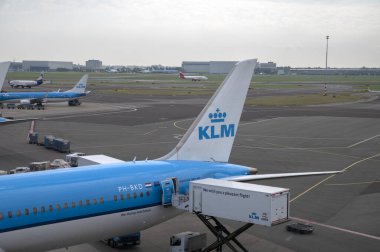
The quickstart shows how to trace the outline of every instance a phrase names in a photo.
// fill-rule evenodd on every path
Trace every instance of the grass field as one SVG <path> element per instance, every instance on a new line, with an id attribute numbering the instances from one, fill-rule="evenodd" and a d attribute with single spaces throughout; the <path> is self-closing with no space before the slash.
<path id="1" fill-rule="evenodd" d="M 380 85 L 373 85 L 368 87 L 372 90 L 379 91 L 380 89 Z"/>
<path id="2" fill-rule="evenodd" d="M 176 74 L 140 74 L 118 73 L 94 73 L 90 72 L 89 89 L 100 85 L 104 88 L 96 91 L 100 93 L 115 94 L 161 96 L 182 96 L 205 95 L 211 95 L 222 82 L 225 76 L 221 74 L 213 75 L 207 75 L 209 80 L 195 83 L 198 85 L 191 86 L 194 82 L 179 79 Z M 380 76 L 327 76 L 327 84 L 340 84 L 353 86 L 355 91 L 351 93 L 343 93 L 339 94 L 335 97 L 318 94 L 288 95 L 269 96 L 253 98 L 249 98 L 246 103 L 249 105 L 264 106 L 296 106 L 332 103 L 352 102 L 361 99 L 361 93 L 366 93 L 368 86 L 373 90 L 380 90 Z M 325 82 L 324 76 L 308 75 L 285 76 L 281 75 L 255 75 L 251 84 L 251 90 L 256 88 L 263 89 L 308 89 Z M 68 86 L 74 84 L 83 76 L 84 72 L 46 72 L 45 79 L 52 82 L 52 84 L 45 84 L 51 88 L 58 84 L 64 84 Z M 7 76 L 7 80 L 14 79 L 36 79 L 40 72 L 9 72 Z M 176 84 L 172 86 L 160 86 L 160 84 Z M 111 87 L 112 84 L 121 85 L 116 88 Z M 109 89 L 104 89 L 107 85 L 111 85 Z"/>
<path id="3" fill-rule="evenodd" d="M 302 83 L 303 85 L 317 83 L 323 83 L 340 84 L 379 85 L 380 85 L 380 76 L 370 76 L 366 75 L 360 76 L 342 76 L 344 75 L 328 76 L 325 80 L 325 76 L 311 75 L 255 75 L 252 82 L 256 85 L 273 84 L 286 84 L 293 85 Z M 149 82 L 158 84 L 163 82 L 168 83 L 191 83 L 191 81 L 185 80 L 180 80 L 176 74 L 142 74 L 114 73 L 92 72 L 88 74 L 90 77 L 89 82 L 94 84 L 99 83 L 105 84 L 110 83 L 117 83 L 124 84 L 144 82 Z M 71 83 L 77 81 L 85 73 L 81 72 L 46 72 L 45 79 L 50 80 L 54 83 Z M 18 79 L 35 79 L 39 76 L 39 72 L 8 72 L 6 80 Z M 201 82 L 207 84 L 220 84 L 223 80 L 225 76 L 224 74 L 213 74 L 207 75 L 209 80 Z"/>
<path id="4" fill-rule="evenodd" d="M 362 98 L 358 95 L 354 95 L 346 93 L 341 94 L 334 96 L 330 95 L 324 96 L 321 94 L 315 94 L 295 95 L 273 96 L 269 96 L 253 98 L 248 98 L 246 102 L 247 105 L 262 106 L 297 106 L 316 105 L 334 103 L 354 102 Z"/>
<path id="5" fill-rule="evenodd" d="M 122 88 L 124 89 L 101 90 L 97 91 L 98 93 L 117 94 L 139 95 L 148 95 L 157 96 L 155 95 L 162 96 L 182 96 L 203 95 L 211 95 L 214 91 L 215 90 L 205 89 L 193 89 L 185 88 L 177 89 L 179 88 L 163 89 L 132 89 Z"/>

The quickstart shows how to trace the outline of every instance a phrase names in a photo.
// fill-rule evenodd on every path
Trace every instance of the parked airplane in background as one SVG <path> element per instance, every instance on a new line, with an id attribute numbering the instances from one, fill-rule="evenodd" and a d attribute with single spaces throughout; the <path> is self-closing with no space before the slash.
<path id="1" fill-rule="evenodd" d="M 264 178 L 271 178 L 335 173 L 337 172 L 291 173 L 256 175 L 257 169 L 228 163 L 229 158 L 247 93 L 253 73 L 256 60 L 248 60 L 237 63 L 175 148 L 165 156 L 155 160 L 134 161 L 111 164 L 102 164 L 72 169 L 62 169 L 4 176 L 0 176 L 0 251 L 5 252 L 48 250 L 101 239 L 127 233 L 133 233 L 149 228 L 183 212 L 173 207 L 163 207 L 163 197 L 167 187 L 176 188 L 182 195 L 189 191 L 189 181 L 207 178 L 212 178 L 235 181 L 246 181 Z"/>
<path id="2" fill-rule="evenodd" d="M 109 73 L 118 73 L 119 72 L 118 69 L 110 68 L 111 69 L 107 69 L 106 72 Z"/>
<path id="3" fill-rule="evenodd" d="M 12 92 L 0 93 L 0 103 L 9 103 L 32 104 L 37 104 L 41 105 L 42 103 L 55 102 L 59 102 L 68 101 L 69 106 L 75 106 L 81 104 L 79 98 L 86 96 L 90 92 L 85 90 L 88 78 L 86 73 L 75 86 L 71 89 L 67 91 L 61 92 Z M 2 82 L 0 88 L 2 88 Z"/>
<path id="4" fill-rule="evenodd" d="M 368 92 L 375 93 L 380 93 L 380 90 L 371 90 L 368 86 Z"/>
<path id="5" fill-rule="evenodd" d="M 179 72 L 179 75 L 180 79 L 192 79 L 190 80 L 195 81 L 207 80 L 209 79 L 205 76 L 186 76 L 181 72 Z"/>
<path id="6" fill-rule="evenodd" d="M 0 92 L 3 85 L 8 69 L 10 65 L 10 62 L 3 62 L 1 63 L 0 64 Z M 29 121 L 37 119 L 36 118 L 18 119 L 13 119 L 3 117 L 2 118 L 0 113 L 0 115 L 0 126 L 10 124 L 22 122 Z M 1 91 L 0 93 L 1 95 Z"/>
<path id="7" fill-rule="evenodd" d="M 11 87 L 14 88 L 22 87 L 23 88 L 27 87 L 30 88 L 33 86 L 37 86 L 43 84 L 44 81 L 43 76 L 44 78 L 44 74 L 42 71 L 40 75 L 36 80 L 12 80 L 8 82 Z"/>

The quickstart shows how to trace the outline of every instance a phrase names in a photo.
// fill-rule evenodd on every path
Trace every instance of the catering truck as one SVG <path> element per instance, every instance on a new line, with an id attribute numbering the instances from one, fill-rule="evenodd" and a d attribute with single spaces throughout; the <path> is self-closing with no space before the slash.
<path id="1" fill-rule="evenodd" d="M 289 217 L 289 189 L 253 184 L 229 181 L 218 179 L 203 179 L 190 182 L 189 199 L 189 211 L 205 215 L 223 218 L 266 226 L 272 226 L 287 221 Z"/>

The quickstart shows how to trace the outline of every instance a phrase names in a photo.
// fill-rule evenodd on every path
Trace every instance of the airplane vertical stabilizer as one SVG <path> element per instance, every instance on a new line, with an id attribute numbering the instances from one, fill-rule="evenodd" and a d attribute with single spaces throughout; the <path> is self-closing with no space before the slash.
<path id="1" fill-rule="evenodd" d="M 234 139 L 236 134 L 245 100 L 257 60 L 253 59 L 244 61 L 238 62 L 234 67 L 214 94 L 178 144 L 172 151 L 163 157 L 157 160 L 183 160 L 228 162 Z"/>
<path id="2" fill-rule="evenodd" d="M 88 74 L 85 74 L 74 87 L 74 88 L 67 91 L 65 92 L 81 93 L 85 93 L 85 91 L 87 83 L 88 78 Z"/>
<path id="3" fill-rule="evenodd" d="M 43 84 L 44 80 L 43 77 L 44 79 L 44 72 L 41 72 L 40 76 L 36 79 L 36 84 L 39 85 Z"/>
<path id="4" fill-rule="evenodd" d="M 6 76 L 11 62 L 1 62 L 0 65 L 0 92 L 1 92 L 4 82 Z"/>

